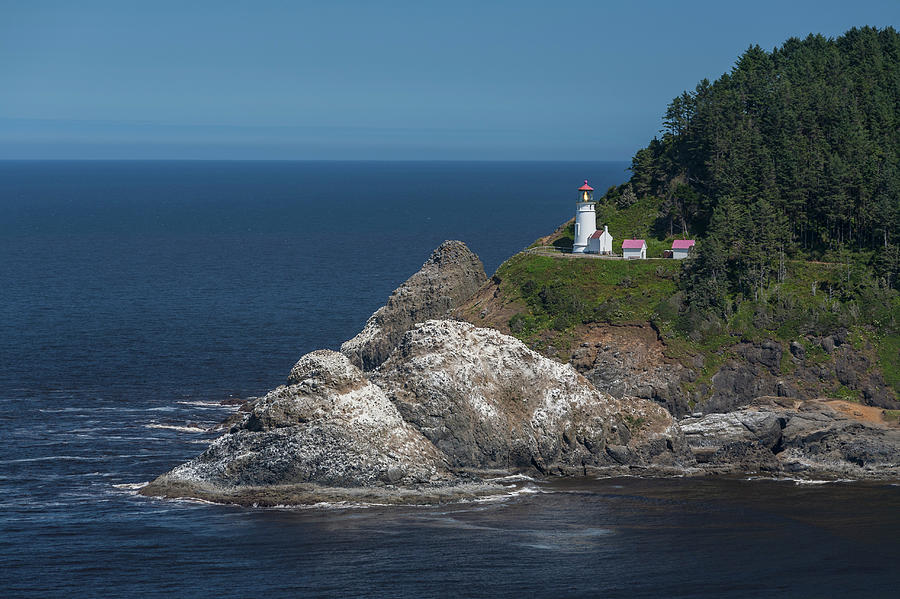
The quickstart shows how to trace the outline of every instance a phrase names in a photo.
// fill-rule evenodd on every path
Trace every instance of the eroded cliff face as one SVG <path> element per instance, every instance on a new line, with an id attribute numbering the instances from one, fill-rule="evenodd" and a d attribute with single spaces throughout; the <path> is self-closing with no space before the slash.
<path id="1" fill-rule="evenodd" d="M 473 295 L 487 279 L 482 262 L 463 242 L 450 240 L 440 245 L 418 271 L 393 292 L 385 305 L 372 314 L 361 332 L 341 345 L 341 352 L 349 357 L 351 362 L 366 371 L 372 370 L 386 360 L 405 332 L 417 323 L 430 319 L 446 317 L 451 310 L 461 305 Z"/>
<path id="2" fill-rule="evenodd" d="M 729 356 L 706 383 L 699 384 L 695 397 L 697 410 L 707 413 L 726 412 L 742 408 L 756 398 L 762 396 L 776 396 L 808 400 L 828 396 L 839 386 L 856 395 L 861 404 L 890 409 L 900 409 L 900 403 L 877 369 L 871 347 L 854 347 L 849 341 L 847 331 L 842 330 L 833 335 L 822 337 L 807 337 L 786 345 L 773 340 L 739 343 L 726 349 Z M 813 356 L 805 347 L 812 347 L 816 352 Z"/>
<path id="3" fill-rule="evenodd" d="M 647 323 L 635 323 L 626 325 L 589 325 L 581 327 L 576 336 L 577 347 L 570 352 L 568 362 L 596 386 L 617 397 L 630 396 L 654 401 L 665 407 L 669 412 L 677 417 L 691 412 L 690 397 L 681 386 L 682 382 L 695 380 L 697 376 L 695 368 L 683 366 L 680 362 L 666 357 L 665 348 L 656 331 Z"/>

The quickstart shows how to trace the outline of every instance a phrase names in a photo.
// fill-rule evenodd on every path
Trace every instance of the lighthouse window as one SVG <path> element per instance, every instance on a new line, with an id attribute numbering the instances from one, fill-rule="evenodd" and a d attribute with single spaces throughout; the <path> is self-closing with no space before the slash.
<path id="1" fill-rule="evenodd" d="M 579 237 L 580 233 L 580 223 L 576 223 L 575 226 L 575 235 L 576 239 Z"/>

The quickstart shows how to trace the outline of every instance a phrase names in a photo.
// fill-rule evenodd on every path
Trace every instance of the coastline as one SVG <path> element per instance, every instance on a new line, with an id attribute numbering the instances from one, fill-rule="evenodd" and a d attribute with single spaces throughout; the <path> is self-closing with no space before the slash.
<path id="1" fill-rule="evenodd" d="M 451 503 L 504 495 L 517 486 L 498 484 L 493 478 L 523 474 L 549 479 L 634 476 L 653 478 L 752 477 L 817 481 L 860 480 L 900 480 L 896 449 L 900 447 L 900 429 L 858 419 L 849 409 L 824 402 L 760 397 L 737 411 L 697 414 L 676 419 L 657 402 L 630 396 L 614 397 L 598 390 L 571 366 L 533 352 L 511 336 L 446 317 L 496 284 L 485 276 L 479 260 L 461 242 L 445 242 L 368 322 L 360 335 L 342 345 L 343 354 L 322 350 L 305 355 L 292 369 L 286 385 L 245 403 L 215 430 L 225 431 L 203 455 L 157 478 L 139 491 L 140 495 L 261 507 L 342 502 L 398 505 Z"/>

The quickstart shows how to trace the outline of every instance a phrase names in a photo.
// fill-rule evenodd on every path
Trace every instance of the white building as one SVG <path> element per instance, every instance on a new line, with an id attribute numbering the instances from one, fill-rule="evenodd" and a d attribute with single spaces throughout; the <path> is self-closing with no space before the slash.
<path id="1" fill-rule="evenodd" d="M 589 242 L 589 247 L 588 252 L 593 253 L 597 253 L 603 255 L 612 255 L 612 244 L 613 238 L 608 230 L 608 226 L 604 225 L 604 231 L 595 231 L 593 235 L 591 235 Z"/>
<path id="2" fill-rule="evenodd" d="M 573 253 L 585 253 L 589 251 L 589 242 L 590 238 L 596 231 L 596 218 L 595 209 L 592 197 L 593 195 L 593 188 L 588 185 L 587 180 L 585 180 L 584 185 L 579 188 L 579 196 L 576 205 L 575 232 L 573 246 Z"/>
<path id="3" fill-rule="evenodd" d="M 672 247 L 672 258 L 677 259 L 682 259 L 687 258 L 690 252 L 695 244 L 695 240 L 674 240 Z"/>
<path id="4" fill-rule="evenodd" d="M 646 259 L 646 250 L 647 246 L 645 240 L 625 239 L 622 244 L 623 254 L 623 258 L 628 259 Z"/>

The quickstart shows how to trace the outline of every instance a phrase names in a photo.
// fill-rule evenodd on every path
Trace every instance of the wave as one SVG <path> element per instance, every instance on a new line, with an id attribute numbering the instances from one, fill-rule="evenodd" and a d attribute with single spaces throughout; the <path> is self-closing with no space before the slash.
<path id="1" fill-rule="evenodd" d="M 179 401 L 176 403 L 183 405 L 187 405 L 204 409 L 236 410 L 240 408 L 240 404 L 223 404 L 217 401 L 205 401 L 198 400 L 194 401 Z"/>
<path id="2" fill-rule="evenodd" d="M 507 492 L 475 498 L 471 500 L 463 500 L 458 503 L 472 503 L 481 504 L 502 502 L 526 495 L 543 494 L 553 493 L 553 491 L 547 491 L 539 488 L 533 485 L 527 485 L 519 487 L 510 486 L 511 490 Z"/>
<path id="3" fill-rule="evenodd" d="M 753 476 L 743 479 L 747 481 L 764 481 L 787 482 L 791 482 L 798 486 L 801 485 L 820 485 L 840 483 L 854 483 L 858 481 L 855 479 L 848 479 L 844 478 L 836 479 L 808 479 L 792 477 L 776 477 Z"/>
<path id="4" fill-rule="evenodd" d="M 130 413 L 152 411 L 172 411 L 178 408 L 170 406 L 166 406 L 146 408 L 136 408 L 121 406 L 98 406 L 82 405 L 84 406 L 60 408 L 38 408 L 38 412 L 45 413 L 77 413 L 84 412 L 88 415 L 100 411 L 105 411 L 126 412 Z"/>
<path id="5" fill-rule="evenodd" d="M 372 502 L 371 503 L 344 501 L 339 501 L 329 502 L 323 501 L 312 504 L 304 505 L 287 505 L 281 504 L 262 508 L 268 510 L 290 511 L 301 510 L 339 510 L 366 509 L 380 507 L 396 507 L 389 504 Z M 402 507 L 417 507 L 414 504 L 410 505 L 405 505 Z M 258 509 L 258 504 L 254 504 L 253 507 Z"/>
<path id="6" fill-rule="evenodd" d="M 106 454 L 108 455 L 92 456 L 53 455 L 28 458 L 23 458 L 7 460 L 0 460 L 0 464 L 7 464 L 37 462 L 58 460 L 69 461 L 103 461 L 121 458 L 146 458 L 148 454 Z"/>
<path id="7" fill-rule="evenodd" d="M 73 461 L 102 461 L 110 458 L 112 456 L 81 456 L 59 455 L 54 455 L 52 456 L 45 456 L 30 458 L 23 458 L 7 460 L 0 460 L 0 464 L 26 463 L 33 462 L 52 461 L 56 460 Z"/>
<path id="8" fill-rule="evenodd" d="M 535 478 L 522 474 L 515 474 L 511 475 L 492 478 L 483 479 L 487 482 L 499 482 L 503 481 L 510 482 L 537 482 Z"/>
<path id="9" fill-rule="evenodd" d="M 171 425 L 154 423 L 145 425 L 145 428 L 156 429 L 161 429 L 172 430 L 180 432 L 203 433 L 210 432 L 205 428 L 193 426 Z"/>
<path id="10" fill-rule="evenodd" d="M 146 482 L 132 483 L 126 483 L 114 484 L 111 486 L 117 489 L 128 491 L 132 491 L 136 495 L 137 491 L 148 485 L 150 481 L 144 481 Z"/>
<path id="11" fill-rule="evenodd" d="M 228 504 L 215 502 L 198 498 L 188 497 L 177 497 L 173 498 L 168 499 L 175 502 L 195 504 L 208 505 L 238 505 L 236 504 Z"/>

